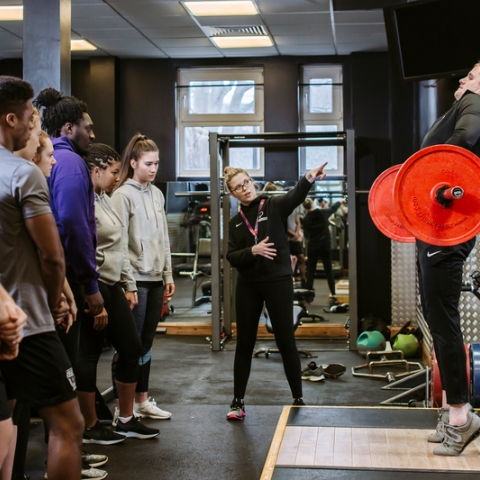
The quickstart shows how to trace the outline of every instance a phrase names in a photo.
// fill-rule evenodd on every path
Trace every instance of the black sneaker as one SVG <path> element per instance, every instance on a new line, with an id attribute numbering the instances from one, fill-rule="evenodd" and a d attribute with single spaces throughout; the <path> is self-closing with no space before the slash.
<path id="1" fill-rule="evenodd" d="M 294 401 L 292 405 L 295 406 L 305 406 L 305 404 L 303 398 L 296 398 L 298 399 L 294 399 Z"/>
<path id="2" fill-rule="evenodd" d="M 116 426 L 115 432 L 126 437 L 145 439 L 153 438 L 159 435 L 160 431 L 156 429 L 145 426 L 136 416 L 132 416 L 132 417 L 128 422 L 124 423 L 119 419 Z"/>
<path id="3" fill-rule="evenodd" d="M 88 444 L 113 445 L 125 441 L 125 437 L 108 429 L 104 426 L 98 421 L 92 428 L 84 430 L 83 439 L 82 444 Z"/>

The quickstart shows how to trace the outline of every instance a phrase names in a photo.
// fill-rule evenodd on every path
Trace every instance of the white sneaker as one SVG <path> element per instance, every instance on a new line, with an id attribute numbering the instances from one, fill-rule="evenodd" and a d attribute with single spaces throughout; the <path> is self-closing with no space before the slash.
<path id="1" fill-rule="evenodd" d="M 108 475 L 106 471 L 95 468 L 93 468 L 87 465 L 83 465 L 82 467 L 81 474 L 81 479 L 88 479 L 101 480 L 105 479 Z"/>
<path id="2" fill-rule="evenodd" d="M 172 413 L 163 410 L 158 407 L 155 401 L 152 397 L 149 397 L 146 404 L 142 406 L 139 406 L 142 404 L 134 403 L 134 407 L 133 411 L 135 416 L 143 418 L 150 418 L 162 420 L 165 419 L 169 419 L 172 415 Z"/>
<path id="3" fill-rule="evenodd" d="M 120 413 L 119 409 L 116 406 L 115 408 L 112 423 L 111 422 L 112 426 L 116 427 Z"/>
<path id="4" fill-rule="evenodd" d="M 105 464 L 108 462 L 108 458 L 106 455 L 94 454 L 84 451 L 82 451 L 82 462 L 84 465 L 87 464 L 92 468 L 96 468 Z"/>
<path id="5" fill-rule="evenodd" d="M 86 479 L 101 480 L 105 479 L 109 475 L 106 471 L 94 468 L 89 465 L 82 460 L 81 478 L 82 480 Z M 45 471 L 43 479 L 48 480 L 48 475 L 46 471 Z M 46 469 L 46 464 L 45 467 Z"/>

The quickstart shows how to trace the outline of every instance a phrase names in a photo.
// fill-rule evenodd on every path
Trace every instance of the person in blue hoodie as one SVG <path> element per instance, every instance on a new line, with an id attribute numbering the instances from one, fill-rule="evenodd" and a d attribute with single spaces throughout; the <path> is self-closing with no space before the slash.
<path id="1" fill-rule="evenodd" d="M 53 88 L 46 88 L 40 92 L 34 102 L 35 106 L 42 112 L 42 126 L 52 138 L 56 163 L 53 168 L 49 180 L 51 208 L 56 221 L 66 258 L 66 276 L 73 292 L 78 309 L 77 320 L 68 333 L 59 332 L 61 338 L 74 369 L 78 358 L 80 324 L 84 313 L 93 316 L 100 314 L 103 309 L 103 301 L 97 282 L 99 275 L 96 269 L 96 227 L 94 205 L 94 191 L 89 171 L 81 155 L 86 154 L 95 137 L 93 131 L 93 122 L 88 114 L 86 104 L 74 97 L 63 96 Z M 85 311 L 85 301 L 89 308 Z"/>

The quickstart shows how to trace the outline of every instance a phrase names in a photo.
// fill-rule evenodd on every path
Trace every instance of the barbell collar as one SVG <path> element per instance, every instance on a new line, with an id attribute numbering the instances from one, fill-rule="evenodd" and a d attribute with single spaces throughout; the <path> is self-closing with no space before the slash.
<path id="1" fill-rule="evenodd" d="M 435 199 L 442 205 L 447 208 L 451 206 L 454 200 L 457 200 L 463 197 L 464 193 L 463 188 L 459 186 L 451 187 L 446 185 L 437 189 L 435 195 Z"/>

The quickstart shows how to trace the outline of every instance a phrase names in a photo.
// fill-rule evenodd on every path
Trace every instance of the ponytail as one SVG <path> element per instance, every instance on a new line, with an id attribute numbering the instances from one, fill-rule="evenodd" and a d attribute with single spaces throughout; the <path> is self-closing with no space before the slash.
<path id="1" fill-rule="evenodd" d="M 158 148 L 155 143 L 144 135 L 138 133 L 132 137 L 122 154 L 121 165 L 119 176 L 119 181 L 116 188 L 118 188 L 125 183 L 128 178 L 132 178 L 134 172 L 130 162 L 132 160 L 139 161 L 143 154 L 150 152 L 159 152 Z"/>

